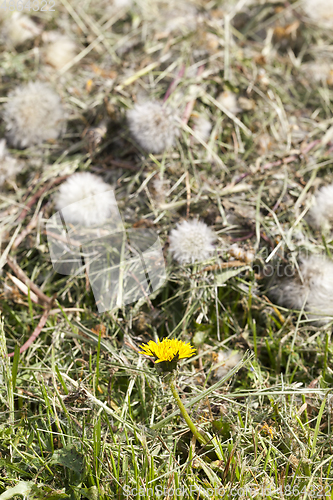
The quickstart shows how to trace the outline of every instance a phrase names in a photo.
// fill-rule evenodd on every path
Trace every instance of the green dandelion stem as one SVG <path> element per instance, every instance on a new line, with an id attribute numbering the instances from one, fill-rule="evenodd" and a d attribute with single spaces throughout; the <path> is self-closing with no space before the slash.
<path id="1" fill-rule="evenodd" d="M 175 386 L 174 380 L 170 380 L 169 383 L 172 393 L 177 403 L 181 413 L 185 420 L 188 426 L 193 434 L 200 443 L 204 445 L 207 444 L 207 440 L 201 435 L 196 427 L 192 421 L 187 411 L 180 398 Z"/>

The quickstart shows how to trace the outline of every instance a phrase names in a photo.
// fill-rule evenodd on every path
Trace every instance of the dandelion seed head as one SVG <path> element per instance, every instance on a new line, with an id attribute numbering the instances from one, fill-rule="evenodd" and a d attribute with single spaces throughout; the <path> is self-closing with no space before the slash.
<path id="1" fill-rule="evenodd" d="M 6 180 L 14 178 L 17 173 L 22 169 L 22 163 L 15 158 L 10 155 L 7 149 L 5 139 L 1 139 L 0 142 L 0 187 L 4 184 Z"/>
<path id="2" fill-rule="evenodd" d="M 238 105 L 236 94 L 228 90 L 226 90 L 219 95 L 217 101 L 221 104 L 230 112 L 236 115 L 238 113 L 242 110 L 240 108 Z"/>
<path id="3" fill-rule="evenodd" d="M 321 229 L 324 231 L 330 230 L 333 222 L 333 184 L 324 186 L 316 193 L 313 206 L 310 209 L 308 213 L 308 221 L 311 226 L 316 229 Z"/>
<path id="4" fill-rule="evenodd" d="M 65 113 L 62 106 L 60 98 L 48 85 L 42 82 L 36 81 L 16 87 L 8 96 L 8 100 L 4 107 L 3 116 L 6 126 L 8 140 L 16 147 L 26 148 L 26 147 L 41 143 L 50 139 L 56 139 L 64 129 Z"/>
<path id="5" fill-rule="evenodd" d="M 332 85 L 333 81 L 333 66 L 331 61 L 323 59 L 317 59 L 317 60 L 302 64 L 301 68 L 308 80 L 310 76 L 314 82 L 324 82 L 328 84 L 328 85 Z"/>
<path id="6" fill-rule="evenodd" d="M 274 287 L 271 291 L 272 298 L 276 300 L 279 305 L 287 307 L 290 309 L 301 310 L 303 306 L 309 317 L 318 324 L 325 324 L 333 319 L 333 304 L 332 300 L 333 292 L 333 261 L 325 257 L 316 255 L 301 259 L 299 264 L 300 270 L 300 276 L 297 272 L 292 278 L 284 278 L 276 283 Z"/>
<path id="7" fill-rule="evenodd" d="M 306 14 L 312 21 L 321 25 L 324 27 L 331 28 L 333 27 L 333 0 L 304 0 L 302 4 L 303 9 Z"/>
<path id="8" fill-rule="evenodd" d="M 202 141 L 207 142 L 210 136 L 210 135 L 212 128 L 212 124 L 205 116 L 201 115 L 199 115 L 193 119 L 193 129 L 196 134 Z"/>
<path id="9" fill-rule="evenodd" d="M 133 0 L 113 0 L 113 6 L 117 8 L 130 8 L 133 4 Z"/>
<path id="10" fill-rule="evenodd" d="M 2 35 L 6 42 L 15 47 L 17 47 L 22 44 L 31 39 L 33 39 L 40 34 L 41 30 L 39 26 L 29 17 L 19 12 L 13 12 L 11 16 L 4 19 L 4 22 L 2 30 Z"/>
<path id="11" fill-rule="evenodd" d="M 166 191 L 169 187 L 170 181 L 167 180 L 160 177 L 160 175 L 156 175 L 153 179 L 152 183 L 153 191 L 153 196 L 158 205 L 159 205 L 165 202 Z"/>
<path id="12" fill-rule="evenodd" d="M 75 224 L 79 224 L 88 227 L 98 224 L 101 225 L 110 217 L 115 206 L 112 187 L 97 176 L 88 172 L 80 172 L 72 175 L 60 186 L 58 194 L 56 198 L 56 206 L 58 210 L 62 210 L 66 208 L 66 221 Z M 106 195 L 101 196 L 102 192 Z"/>
<path id="13" fill-rule="evenodd" d="M 231 370 L 242 360 L 242 353 L 228 349 L 228 350 L 221 351 L 217 353 L 217 358 L 215 362 L 217 365 L 221 365 L 216 369 L 215 373 L 215 377 L 221 379 Z"/>
<path id="14" fill-rule="evenodd" d="M 61 36 L 61 35 L 52 42 L 47 45 L 45 49 L 45 61 L 56 69 L 58 70 L 62 68 L 74 58 L 77 53 L 77 48 L 75 42 L 67 36 Z"/>
<path id="15" fill-rule="evenodd" d="M 155 101 L 147 101 L 140 104 L 135 104 L 134 108 L 127 112 L 127 118 L 130 130 L 133 136 L 143 149 L 149 152 L 156 153 L 160 153 L 174 146 L 175 142 L 175 138 L 179 135 L 179 127 L 176 121 L 176 114 L 168 105 Z"/>
<path id="16" fill-rule="evenodd" d="M 213 243 L 216 237 L 213 231 L 203 222 L 196 219 L 189 221 L 185 220 L 178 224 L 176 228 L 171 230 L 169 237 L 170 245 L 170 250 L 174 257 L 180 264 L 193 263 L 207 260 L 214 251 L 214 247 Z"/>

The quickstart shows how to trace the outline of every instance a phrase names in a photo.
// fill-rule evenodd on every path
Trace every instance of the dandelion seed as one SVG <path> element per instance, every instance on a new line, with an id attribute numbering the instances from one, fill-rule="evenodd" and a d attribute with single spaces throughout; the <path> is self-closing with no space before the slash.
<path id="1" fill-rule="evenodd" d="M 193 263 L 207 260 L 214 251 L 214 247 L 213 243 L 216 238 L 214 233 L 205 223 L 195 219 L 188 221 L 185 220 L 177 225 L 176 229 L 172 229 L 169 236 L 170 246 L 170 250 L 174 257 L 180 264 Z"/>
<path id="2" fill-rule="evenodd" d="M 323 82 L 329 85 L 333 85 L 333 69 L 332 64 L 329 60 L 321 59 L 317 59 L 319 60 L 309 62 L 304 64 L 302 64 L 301 68 L 308 80 L 312 80 L 315 82 Z"/>
<path id="3" fill-rule="evenodd" d="M 156 175 L 158 176 L 155 176 L 152 182 L 153 194 L 154 198 L 158 205 L 160 205 L 164 203 L 165 202 L 166 190 L 169 187 L 170 181 L 164 179 L 159 176 L 161 175 Z"/>
<path id="4" fill-rule="evenodd" d="M 110 217 L 115 206 L 112 188 L 99 177 L 88 172 L 76 173 L 69 177 L 60 187 L 56 200 L 56 206 L 58 210 L 66 209 L 66 221 L 75 224 L 81 224 L 87 228 L 96 224 L 101 225 Z M 104 192 L 106 194 L 101 196 Z"/>
<path id="5" fill-rule="evenodd" d="M 196 134 L 202 141 L 207 142 L 210 136 L 210 135 L 212 128 L 212 123 L 206 118 L 202 115 L 200 115 L 193 118 L 193 129 Z"/>
<path id="6" fill-rule="evenodd" d="M 2 30 L 2 34 L 4 39 L 10 44 L 15 47 L 21 45 L 27 41 L 34 38 L 40 34 L 41 30 L 39 26 L 29 17 L 18 12 L 14 12 L 11 16 L 4 20 L 4 24 Z"/>
<path id="7" fill-rule="evenodd" d="M 235 115 L 241 111 L 240 107 L 238 105 L 236 94 L 228 90 L 226 90 L 219 95 L 217 101 L 221 104 L 229 111 Z"/>
<path id="8" fill-rule="evenodd" d="M 52 66 L 58 70 L 65 66 L 68 63 L 76 56 L 77 52 L 77 48 L 75 42 L 68 37 L 61 35 L 56 36 L 54 41 L 48 44 L 45 49 L 45 61 Z"/>
<path id="9" fill-rule="evenodd" d="M 311 226 L 317 229 L 321 229 L 324 231 L 330 231 L 333 221 L 333 184 L 324 186 L 316 193 L 315 197 L 314 204 L 311 208 L 308 213 L 308 221 Z"/>
<path id="10" fill-rule="evenodd" d="M 117 8 L 130 8 L 132 6 L 133 2 L 133 0 L 113 0 L 113 6 Z"/>
<path id="11" fill-rule="evenodd" d="M 14 146 L 24 148 L 52 139 L 56 139 L 64 129 L 65 115 L 60 98 L 47 84 L 37 81 L 20 86 L 14 89 L 8 96 L 8 102 L 4 105 L 3 118 L 6 124 L 7 136 L 9 140 Z"/>
<path id="12" fill-rule="evenodd" d="M 14 178 L 16 174 L 20 171 L 22 167 L 22 163 L 15 158 L 10 155 L 6 147 L 6 143 L 5 139 L 1 139 L 0 142 L 0 187 L 4 184 L 6 180 Z"/>
<path id="13" fill-rule="evenodd" d="M 325 27 L 329 28 L 333 27 L 333 0 L 303 0 L 302 6 L 306 14 L 310 19 L 316 23 L 320 24 Z"/>
<path id="14" fill-rule="evenodd" d="M 270 293 L 277 303 L 290 309 L 301 310 L 305 303 L 304 308 L 310 318 L 318 324 L 325 324 L 333 319 L 333 304 L 332 300 L 333 292 L 333 262 L 327 258 L 316 255 L 313 255 L 300 261 L 300 277 L 298 273 L 292 278 L 284 278 L 275 284 Z"/>
<path id="15" fill-rule="evenodd" d="M 228 350 L 224 350 L 226 351 L 221 351 L 217 353 L 215 364 L 220 365 L 215 372 L 215 377 L 221 379 L 231 370 L 242 360 L 242 354 L 237 351 Z"/>
<path id="16" fill-rule="evenodd" d="M 174 146 L 176 137 L 179 135 L 179 127 L 176 121 L 176 114 L 168 105 L 155 101 L 147 101 L 147 102 L 135 105 L 134 108 L 127 112 L 127 118 L 130 130 L 133 136 L 144 150 L 155 153 L 160 153 Z"/>

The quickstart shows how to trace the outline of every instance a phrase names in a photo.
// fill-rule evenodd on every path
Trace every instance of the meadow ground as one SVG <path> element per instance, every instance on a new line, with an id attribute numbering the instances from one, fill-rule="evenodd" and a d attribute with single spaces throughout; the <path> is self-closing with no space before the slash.
<path id="1" fill-rule="evenodd" d="M 310 228 L 306 217 L 314 191 L 332 181 L 332 30 L 307 16 L 300 2 L 280 2 L 199 0 L 181 2 L 152 0 L 105 2 L 101 0 L 58 0 L 53 10 L 41 11 L 42 2 L 24 13 L 35 22 L 27 39 L 17 43 L 9 24 L 10 1 L 1 12 L 0 137 L 8 135 L 3 113 L 11 91 L 20 84 L 38 80 L 48 83 L 60 95 L 68 127 L 59 137 L 18 149 L 9 141 L 7 148 L 19 167 L 16 177 L 6 178 L 0 192 L 1 276 L 1 308 L 0 351 L 2 362 L 0 396 L 0 500 L 22 496 L 29 499 L 250 498 L 284 499 L 321 497 L 333 499 L 332 442 L 332 363 L 331 324 L 315 325 L 305 313 L 278 306 L 268 288 L 298 265 L 297 255 L 319 253 L 330 256 L 333 248 L 330 236 Z M 166 266 L 166 282 L 149 297 L 99 314 L 85 267 L 76 275 L 59 275 L 53 268 L 44 224 L 55 212 L 55 197 L 61 183 L 74 172 L 94 172 L 113 187 L 125 228 L 151 228 L 159 235 Z M 174 146 L 158 154 L 145 151 L 131 134 L 125 114 L 137 101 L 164 100 L 177 111 L 179 132 Z M 197 354 L 179 364 L 176 387 L 195 425 L 209 437 L 207 447 L 197 443 L 181 416 L 168 386 L 151 361 L 138 352 L 140 344 L 166 337 L 179 339 L 194 345 Z M 169 234 L 181 221 L 197 217 L 215 232 L 214 252 L 204 262 L 181 264 L 171 255 Z M 53 57 L 47 50 L 55 32 L 70 37 L 68 61 L 58 65 L 65 49 Z M 40 334 L 23 353 L 18 350 L 33 333 Z M 205 124 L 205 135 L 198 124 Z"/>

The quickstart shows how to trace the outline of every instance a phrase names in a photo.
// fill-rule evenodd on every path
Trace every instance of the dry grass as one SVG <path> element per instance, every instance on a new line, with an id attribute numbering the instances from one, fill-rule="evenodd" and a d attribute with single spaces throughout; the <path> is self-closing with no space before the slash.
<path id="1" fill-rule="evenodd" d="M 3 39 L 0 78 L 1 104 L 14 86 L 37 78 L 51 83 L 60 95 L 68 114 L 68 130 L 59 140 L 10 153 L 25 163 L 21 173 L 1 188 L 0 200 L 2 328 L 0 347 L 3 366 L 1 393 L 0 491 L 13 496 L 26 488 L 28 498 L 124 498 L 127 486 L 130 498 L 158 498 L 161 489 L 163 498 L 221 498 L 208 490 L 226 488 L 225 498 L 305 498 L 317 495 L 333 498 L 331 401 L 332 369 L 331 326 L 314 327 L 304 314 L 283 309 L 270 302 L 264 272 L 268 264 L 275 269 L 282 263 L 296 265 L 298 252 L 321 252 L 331 256 L 332 241 L 309 229 L 305 217 L 316 187 L 332 182 L 332 76 L 315 82 L 307 65 L 319 59 L 332 60 L 332 33 L 312 24 L 303 14 L 300 3 L 222 2 L 215 1 L 167 2 L 137 0 L 131 8 L 120 8 L 101 1 L 60 1 L 54 12 L 38 12 L 33 16 L 43 33 L 15 50 Z M 86 276 L 63 276 L 53 272 L 43 224 L 54 212 L 54 195 L 60 182 L 75 171 L 91 171 L 113 185 L 126 228 L 152 226 L 164 245 L 168 282 L 148 300 L 99 315 Z M 170 398 L 170 393 L 150 363 L 137 353 L 139 343 L 166 336 L 193 342 L 199 354 L 182 365 L 177 383 L 195 421 L 212 438 L 212 448 L 204 451 L 193 441 Z M 174 150 L 158 155 L 146 153 L 131 139 L 124 115 L 135 101 L 145 97 L 163 100 L 166 93 L 183 118 L 181 135 Z M 218 237 L 216 256 L 204 265 L 181 267 L 170 258 L 167 235 L 180 219 L 198 217 L 214 229 Z M 44 63 L 45 33 L 55 29 L 75 39 L 78 49 L 76 58 L 58 71 Z M 216 385 L 216 352 L 229 348 L 245 353 L 243 362 Z M 202 113 L 211 120 L 213 127 L 208 141 L 196 141 L 192 118 Z M 235 93 L 242 111 L 234 116 L 218 99 L 225 89 Z M 234 261 L 228 250 L 235 241 L 244 251 L 255 252 L 255 262 Z M 41 334 L 25 352 L 9 361 L 5 354 L 24 344 L 36 329 Z M 108 131 L 99 142 L 93 129 L 106 120 Z M 163 192 L 156 192 L 156 178 L 162 179 Z M 172 490 L 192 487 L 187 495 Z M 29 288 L 18 290 L 17 278 Z M 156 490 L 140 494 L 140 487 Z M 0 122 L 1 137 L 6 132 Z"/>

